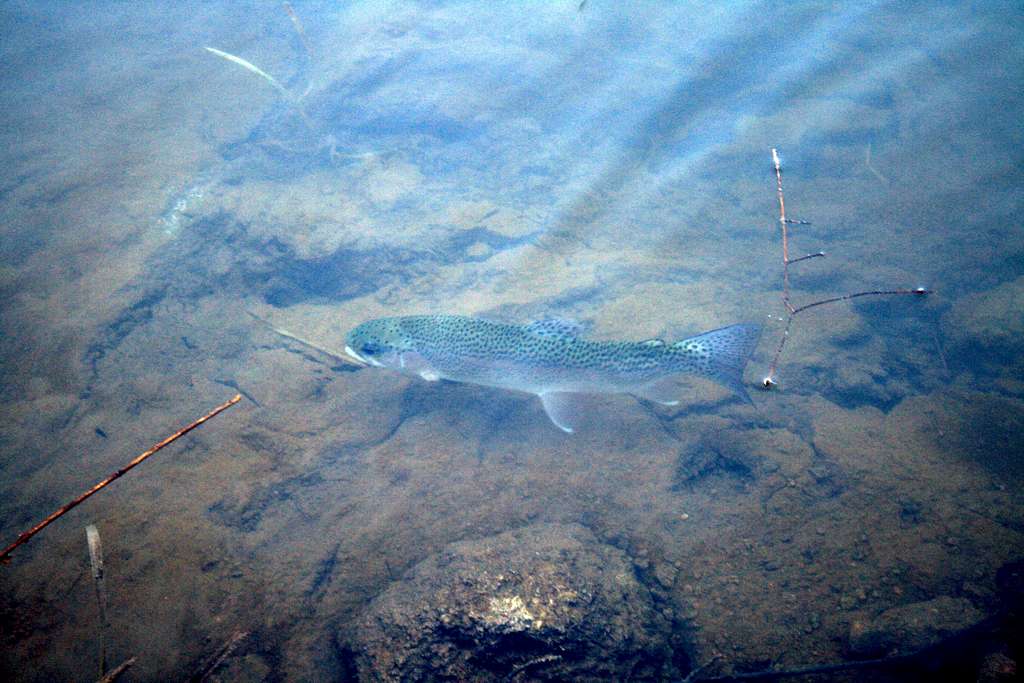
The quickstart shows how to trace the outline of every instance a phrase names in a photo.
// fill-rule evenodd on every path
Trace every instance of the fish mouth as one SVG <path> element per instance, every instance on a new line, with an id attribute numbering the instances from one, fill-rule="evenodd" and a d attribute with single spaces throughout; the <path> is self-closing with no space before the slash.
<path id="1" fill-rule="evenodd" d="M 380 367 L 384 365 L 373 358 L 365 358 L 354 351 L 350 346 L 346 345 L 344 350 L 346 354 L 365 365 Z"/>

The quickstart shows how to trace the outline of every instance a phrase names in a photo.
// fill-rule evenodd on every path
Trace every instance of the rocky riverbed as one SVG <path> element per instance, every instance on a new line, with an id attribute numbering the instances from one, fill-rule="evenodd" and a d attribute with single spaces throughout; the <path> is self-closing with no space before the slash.
<path id="1" fill-rule="evenodd" d="M 23 77 L 7 91 L 22 104 L 5 114 L 3 328 L 0 530 L 13 536 L 156 441 L 239 391 L 245 401 L 158 456 L 21 548 L 0 574 L 4 676 L 7 680 L 95 680 L 98 649 L 97 611 L 82 526 L 97 524 L 107 553 L 108 661 L 137 657 L 135 680 L 186 678 L 207 667 L 236 632 L 246 633 L 209 674 L 222 680 L 409 679 L 681 679 L 698 666 L 704 676 L 926 652 L 901 666 L 857 671 L 851 681 L 1004 672 L 1019 659 L 1019 564 L 1024 553 L 1024 430 L 1022 237 L 1016 226 L 1020 175 L 1011 138 L 1018 102 L 997 106 L 971 87 L 1012 94 L 1016 70 L 992 70 L 974 58 L 1016 44 L 1016 30 L 992 14 L 971 19 L 987 41 L 953 37 L 928 60 L 908 48 L 912 36 L 951 25 L 937 8 L 902 27 L 883 11 L 853 32 L 827 62 L 841 74 L 861 73 L 861 60 L 906 66 L 868 84 L 801 77 L 783 94 L 764 91 L 761 47 L 776 38 L 813 40 L 816 9 L 798 6 L 775 18 L 649 17 L 636 32 L 622 10 L 572 3 L 519 24 L 492 9 L 404 8 L 325 11 L 307 30 L 316 61 L 306 70 L 288 18 L 264 8 L 105 9 L 92 19 L 21 6 L 9 12 L 22 28 L 4 44 Z M 680 386 L 681 405 L 668 408 L 624 397 L 595 397 L 586 428 L 571 437 L 551 427 L 535 398 L 466 385 L 429 383 L 344 365 L 254 318 L 336 351 L 347 329 L 365 318 L 428 311 L 476 314 L 519 323 L 553 314 L 582 321 L 594 338 L 671 338 L 745 320 L 765 322 L 765 336 L 747 374 L 754 406 L 697 380 Z M 825 248 L 831 256 L 794 266 L 794 295 L 807 300 L 886 284 L 935 287 L 935 296 L 863 300 L 800 314 L 783 356 L 780 391 L 756 392 L 782 328 L 772 145 L 783 148 L 789 211 L 813 224 L 794 228 L 801 252 Z M 240 52 L 289 83 L 307 85 L 312 132 L 247 73 L 199 49 L 206 42 Z M 732 26 L 728 61 L 678 47 L 718 22 Z M 458 82 L 443 79 L 452 44 L 466 45 Z M 36 66 L 44 36 L 67 61 Z M 124 27 L 150 26 L 121 55 Z M 642 58 L 617 53 L 624 34 Z"/>

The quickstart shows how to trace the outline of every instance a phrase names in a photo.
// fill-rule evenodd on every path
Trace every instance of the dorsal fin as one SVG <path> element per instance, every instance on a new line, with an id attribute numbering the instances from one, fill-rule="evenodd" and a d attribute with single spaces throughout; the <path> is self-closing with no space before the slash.
<path id="1" fill-rule="evenodd" d="M 657 338 L 653 338 L 651 339 L 643 340 L 637 343 L 645 346 L 652 347 L 665 347 L 666 343 L 663 339 Z"/>
<path id="2" fill-rule="evenodd" d="M 539 336 L 560 338 L 565 337 L 577 337 L 583 332 L 583 326 L 575 321 L 558 318 L 548 318 L 529 323 L 526 327 L 527 331 Z"/>

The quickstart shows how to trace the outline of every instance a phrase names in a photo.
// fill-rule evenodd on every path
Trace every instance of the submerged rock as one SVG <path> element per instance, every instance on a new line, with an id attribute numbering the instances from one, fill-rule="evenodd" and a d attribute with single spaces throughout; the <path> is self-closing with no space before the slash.
<path id="1" fill-rule="evenodd" d="M 590 531 L 580 525 L 538 524 L 479 540 L 455 543 L 413 568 L 406 577 L 375 598 L 360 620 L 349 643 L 360 680 L 435 680 L 488 681 L 502 678 L 540 680 L 651 680 L 673 674 L 669 620 L 655 609 L 649 591 L 637 581 L 630 559 L 620 550 L 599 542 Z"/>
<path id="2" fill-rule="evenodd" d="M 935 599 L 891 608 L 873 619 L 854 620 L 850 628 L 850 649 L 856 656 L 877 656 L 894 653 L 911 653 L 937 644 L 980 623 L 986 616 L 966 599 L 942 596 Z"/>

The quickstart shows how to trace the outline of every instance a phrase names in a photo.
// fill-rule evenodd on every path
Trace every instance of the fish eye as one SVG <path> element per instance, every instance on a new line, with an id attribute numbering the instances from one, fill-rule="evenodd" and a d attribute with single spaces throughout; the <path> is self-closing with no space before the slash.
<path id="1" fill-rule="evenodd" d="M 360 352 L 369 356 L 379 353 L 382 349 L 380 345 L 373 342 L 366 342 L 361 348 Z"/>

